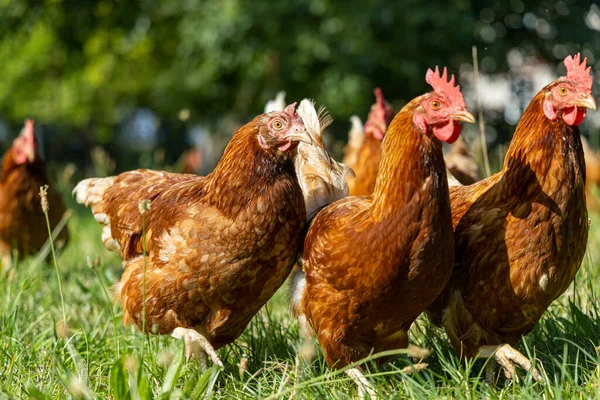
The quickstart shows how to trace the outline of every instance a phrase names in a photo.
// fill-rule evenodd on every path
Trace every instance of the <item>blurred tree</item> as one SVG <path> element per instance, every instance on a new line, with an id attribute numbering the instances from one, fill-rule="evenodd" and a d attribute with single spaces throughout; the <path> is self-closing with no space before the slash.
<path id="1" fill-rule="evenodd" d="M 427 89 L 423 77 L 427 66 L 446 65 L 455 72 L 465 63 L 471 63 L 471 45 L 479 45 L 483 72 L 507 70 L 506 54 L 512 47 L 557 62 L 567 54 L 582 49 L 594 64 L 600 47 L 600 37 L 582 22 L 592 3 L 579 0 L 510 0 L 503 2 L 492 0 L 365 1 L 299 0 L 274 2 L 267 0 L 102 0 L 93 2 L 72 0 L 0 0 L 0 58 L 3 67 L 0 82 L 0 117 L 17 126 L 27 115 L 55 128 L 51 131 L 71 141 L 65 148 L 86 155 L 94 143 L 110 144 L 125 122 L 140 108 L 150 108 L 162 123 L 168 161 L 174 161 L 184 147 L 184 127 L 200 121 L 214 125 L 221 120 L 230 121 L 220 132 L 228 136 L 235 125 L 260 112 L 267 100 L 279 90 L 287 90 L 289 102 L 309 96 L 326 105 L 339 122 L 333 130 L 337 137 L 345 137 L 348 116 L 355 113 L 365 116 L 372 101 L 371 89 L 381 85 L 387 97 L 400 104 Z"/>

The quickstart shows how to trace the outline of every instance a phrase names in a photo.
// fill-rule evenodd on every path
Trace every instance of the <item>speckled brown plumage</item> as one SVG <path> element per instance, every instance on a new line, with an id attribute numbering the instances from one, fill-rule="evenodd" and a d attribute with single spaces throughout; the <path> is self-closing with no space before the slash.
<path id="1" fill-rule="evenodd" d="M 125 269 L 119 286 L 125 321 L 132 321 L 140 328 L 142 324 L 142 216 L 138 209 L 138 200 L 145 199 L 153 201 L 146 216 L 147 244 L 147 291 L 146 318 L 148 331 L 155 325 L 159 333 L 170 333 L 177 327 L 192 328 L 208 339 L 215 349 L 228 344 L 239 336 L 250 320 L 281 285 L 288 275 L 299 251 L 306 216 L 303 198 L 294 169 L 295 149 L 283 152 L 276 149 L 264 150 L 257 139 L 266 128 L 262 120 L 272 113 L 260 116 L 240 129 L 231 140 L 215 170 L 205 177 L 146 170 L 127 172 L 116 177 L 81 183 L 80 189 L 76 189 L 78 200 L 90 203 L 97 220 L 104 222 L 107 217 L 110 222 L 105 242 L 107 246 L 119 249 Z M 109 186 L 103 191 L 101 202 L 81 193 L 93 193 L 96 184 Z"/>
<path id="2" fill-rule="evenodd" d="M 341 367 L 366 356 L 372 352 L 406 347 L 408 343 L 407 332 L 411 324 L 439 294 L 449 279 L 453 256 L 453 242 L 448 189 L 440 141 L 421 132 L 412 122 L 413 112 L 421 98 L 417 98 L 403 108 L 393 120 L 384 141 L 381 167 L 373 195 L 347 197 L 328 206 L 315 217 L 309 230 L 304 245 L 304 267 L 306 274 L 306 285 L 301 304 L 323 347 L 329 366 Z"/>
<path id="3" fill-rule="evenodd" d="M 450 191 L 456 247 L 456 259 L 451 280 L 444 292 L 431 308 L 433 319 L 444 326 L 455 349 L 460 355 L 475 356 L 481 345 L 513 344 L 532 329 L 548 306 L 568 288 L 581 264 L 587 243 L 588 222 L 584 191 L 585 175 L 585 164 L 578 127 L 568 125 L 560 118 L 554 121 L 544 115 L 543 104 L 548 92 L 559 83 L 554 82 L 538 93 L 526 110 L 519 123 L 509 148 L 502 171 L 484 180 L 467 187 L 453 187 Z"/>
<path id="4" fill-rule="evenodd" d="M 33 161 L 20 164 L 16 164 L 11 148 L 4 157 L 0 185 L 0 255 L 10 255 L 13 248 L 17 250 L 21 258 L 25 255 L 38 252 L 42 247 L 48 238 L 45 216 L 42 212 L 39 193 L 41 185 L 49 185 L 48 195 L 49 207 L 49 218 L 52 229 L 58 224 L 66 210 L 63 200 L 59 192 L 55 190 L 46 173 L 44 163 L 38 152 L 36 143 Z M 68 242 L 69 236 L 66 226 L 57 239 L 63 247 Z"/>

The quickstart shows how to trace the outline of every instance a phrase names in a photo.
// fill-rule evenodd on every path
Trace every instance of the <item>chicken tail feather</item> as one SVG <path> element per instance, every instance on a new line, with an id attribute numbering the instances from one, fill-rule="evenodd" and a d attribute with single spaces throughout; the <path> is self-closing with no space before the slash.
<path id="1" fill-rule="evenodd" d="M 103 201 L 104 192 L 114 183 L 115 177 L 108 177 L 104 178 L 91 178 L 80 181 L 73 190 L 73 195 L 78 203 L 87 206 L 91 206 L 94 217 L 96 221 L 104 226 L 102 234 L 102 241 L 107 249 L 113 251 L 119 249 L 119 244 L 112 236 L 109 216 L 104 212 Z"/>

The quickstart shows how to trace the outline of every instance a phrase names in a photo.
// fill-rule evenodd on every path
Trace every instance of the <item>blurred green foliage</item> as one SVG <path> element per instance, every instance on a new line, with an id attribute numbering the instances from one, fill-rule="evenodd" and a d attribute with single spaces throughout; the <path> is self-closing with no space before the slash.
<path id="1" fill-rule="evenodd" d="M 594 64 L 600 49 L 600 36 L 582 22 L 592 3 L 584 0 L 449 0 L 358 1 L 304 0 L 271 1 L 267 0 L 103 0 L 99 1 L 57 0 L 0 0 L 0 118 L 17 127 L 25 117 L 34 117 L 40 123 L 52 126 L 57 143 L 79 136 L 83 140 L 72 145 L 70 150 L 89 149 L 93 143 L 112 144 L 119 123 L 141 106 L 153 110 L 166 128 L 165 142 L 182 140 L 182 134 L 173 134 L 198 121 L 214 124 L 226 117 L 242 123 L 263 110 L 264 103 L 279 90 L 286 90 L 290 102 L 309 96 L 325 104 L 339 123 L 333 128 L 337 137 L 345 137 L 348 116 L 357 114 L 364 118 L 373 100 L 371 88 L 381 85 L 387 97 L 401 104 L 427 89 L 423 78 L 427 66 L 446 65 L 455 73 L 462 64 L 471 63 L 471 46 L 478 45 L 480 58 L 491 57 L 492 62 L 482 63 L 483 71 L 507 69 L 506 52 L 515 47 L 557 63 L 564 55 L 584 49 Z M 190 110 L 190 119 L 185 123 L 179 119 L 181 110 Z M 60 153 L 61 146 L 53 145 L 54 150 Z"/>

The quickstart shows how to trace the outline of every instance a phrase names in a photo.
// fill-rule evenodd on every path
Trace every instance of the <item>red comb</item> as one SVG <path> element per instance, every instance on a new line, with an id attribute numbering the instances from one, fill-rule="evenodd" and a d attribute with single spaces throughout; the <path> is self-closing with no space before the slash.
<path id="1" fill-rule="evenodd" d="M 374 89 L 374 94 L 376 98 L 376 103 L 381 107 L 384 109 L 385 109 L 385 100 L 382 91 L 379 87 L 378 87 Z"/>
<path id="2" fill-rule="evenodd" d="M 591 70 L 591 66 L 586 68 L 587 58 L 583 58 L 583 62 L 580 63 L 581 55 L 582 54 L 578 53 L 574 56 L 576 57 L 568 56 L 564 59 L 564 64 L 567 70 L 567 78 L 573 81 L 582 86 L 591 90 L 593 78 L 590 75 Z"/>
<path id="3" fill-rule="evenodd" d="M 284 112 L 290 116 L 290 117 L 294 117 L 296 113 L 296 102 L 295 102 L 291 104 L 290 104 L 285 107 Z"/>
<path id="4" fill-rule="evenodd" d="M 427 70 L 426 77 L 426 82 L 432 86 L 435 92 L 444 96 L 449 99 L 452 103 L 456 103 L 457 106 L 466 107 L 462 93 L 460 91 L 460 86 L 454 85 L 455 81 L 454 75 L 451 75 L 449 82 L 448 80 L 447 68 L 444 67 L 442 75 L 440 74 L 438 66 L 435 67 L 435 72 L 430 69 Z"/>

